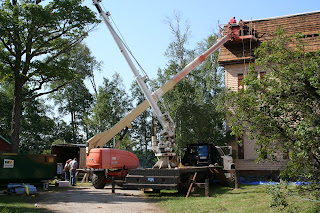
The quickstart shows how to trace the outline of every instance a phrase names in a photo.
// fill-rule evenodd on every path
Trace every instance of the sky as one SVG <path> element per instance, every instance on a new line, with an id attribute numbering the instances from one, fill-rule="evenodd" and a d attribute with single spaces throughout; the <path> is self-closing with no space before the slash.
<path id="1" fill-rule="evenodd" d="M 172 18 L 175 11 L 181 14 L 182 24 L 187 20 L 190 26 L 190 36 L 188 48 L 192 49 L 196 48 L 197 43 L 214 33 L 218 33 L 218 23 L 222 24 L 226 24 L 233 15 L 237 20 L 241 19 L 245 21 L 289 15 L 308 12 L 320 11 L 320 0 L 276 0 L 258 1 L 249 0 L 243 1 L 189 0 L 103 0 L 100 4 L 104 10 L 110 12 L 111 16 L 131 50 L 150 78 L 156 78 L 157 72 L 159 68 L 164 69 L 168 61 L 164 54 L 173 37 L 170 31 L 168 24 L 164 21 L 167 17 Z M 95 72 L 96 85 L 101 86 L 103 82 L 103 78 L 107 78 L 111 79 L 115 72 L 119 72 L 128 93 L 131 84 L 134 80 L 133 74 L 119 50 L 104 23 L 102 21 L 98 26 L 84 41 L 98 61 L 102 62 L 102 73 Z M 91 0 L 85 0 L 84 4 L 96 12 Z"/>

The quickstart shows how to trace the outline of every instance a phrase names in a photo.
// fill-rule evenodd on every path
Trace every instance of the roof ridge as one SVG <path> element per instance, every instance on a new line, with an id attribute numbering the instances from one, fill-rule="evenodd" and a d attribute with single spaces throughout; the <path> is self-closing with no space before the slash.
<path id="1" fill-rule="evenodd" d="M 254 22 L 265 21 L 267 20 L 278 19 L 291 17 L 298 16 L 311 14 L 320 13 L 320 10 L 316 11 L 301 13 L 293 14 L 289 15 L 279 16 L 267 18 L 257 19 L 251 20 L 247 20 L 243 22 L 252 22 L 250 21 Z"/>

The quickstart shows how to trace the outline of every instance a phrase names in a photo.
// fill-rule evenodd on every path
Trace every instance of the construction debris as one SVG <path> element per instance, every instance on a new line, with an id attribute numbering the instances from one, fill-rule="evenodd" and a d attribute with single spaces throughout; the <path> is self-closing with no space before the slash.
<path id="1" fill-rule="evenodd" d="M 8 194 L 25 195 L 33 195 L 38 194 L 37 191 L 36 187 L 34 185 L 26 184 L 13 183 L 9 183 L 8 185 L 7 192 Z"/>

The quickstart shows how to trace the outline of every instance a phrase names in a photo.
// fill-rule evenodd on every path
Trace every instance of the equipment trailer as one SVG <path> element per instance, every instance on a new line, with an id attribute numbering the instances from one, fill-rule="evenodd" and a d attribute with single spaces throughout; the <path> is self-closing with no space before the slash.
<path id="1" fill-rule="evenodd" d="M 130 189 L 148 189 L 150 188 L 154 190 L 169 189 L 181 191 L 186 191 L 192 182 L 204 183 L 206 179 L 210 180 L 218 180 L 221 185 L 226 186 L 232 186 L 236 180 L 235 175 L 235 166 L 231 154 L 232 146 L 225 147 L 221 147 L 210 144 L 189 144 L 185 151 L 182 161 L 183 167 L 179 167 L 172 169 L 131 169 L 125 179 L 124 186 Z M 224 149 L 227 149 L 228 153 L 224 154 Z M 193 181 L 192 181 L 194 177 L 196 179 Z"/>
<path id="2" fill-rule="evenodd" d="M 146 100 L 134 109 L 125 117 L 117 123 L 114 127 L 91 138 L 87 142 L 87 168 L 91 168 L 90 172 L 93 172 L 93 183 L 96 188 L 103 188 L 105 184 L 111 182 L 111 179 L 119 179 L 123 181 L 126 178 L 124 185 L 130 188 L 144 188 L 146 187 L 156 189 L 168 188 L 181 190 L 188 185 L 193 178 L 198 180 L 218 178 L 226 184 L 227 178 L 232 179 L 234 172 L 234 167 L 231 156 L 224 155 L 219 151 L 212 155 L 220 162 L 211 161 L 206 164 L 201 164 L 201 155 L 196 156 L 200 159 L 199 165 L 178 167 L 178 162 L 174 162 L 175 154 L 172 147 L 175 142 L 174 128 L 174 124 L 168 112 L 162 113 L 155 100 L 159 100 L 163 95 L 174 87 L 177 83 L 198 66 L 209 56 L 215 51 L 228 42 L 239 42 L 247 40 L 255 39 L 255 35 L 243 35 L 241 26 L 232 25 L 228 25 L 225 35 L 221 38 L 211 47 L 201 55 L 196 58 L 164 85 L 152 94 L 146 86 L 143 79 L 134 65 L 129 55 L 123 42 L 113 28 L 109 20 L 110 12 L 105 13 L 99 5 L 100 0 L 93 0 L 93 3 L 97 9 L 102 19 L 106 25 L 131 69 L 137 81 L 147 100 Z M 162 133 L 162 141 L 159 142 L 154 135 L 152 139 L 152 147 L 155 154 L 159 160 L 152 169 L 134 169 L 139 166 L 129 165 L 129 161 L 120 161 L 119 158 L 123 157 L 126 151 L 122 150 L 115 150 L 110 152 L 110 156 L 104 156 L 103 151 L 94 153 L 90 150 L 102 149 L 103 145 L 109 141 L 117 134 L 124 129 L 131 128 L 131 122 L 150 106 L 158 119 L 163 129 Z M 111 159 L 110 163 L 106 163 L 103 159 Z M 122 155 L 115 155 L 119 151 Z"/>
<path id="3" fill-rule="evenodd" d="M 135 169 L 129 170 L 129 172 L 125 179 L 125 182 L 123 186 L 129 189 L 152 189 L 155 191 L 163 189 L 172 190 L 176 190 L 184 192 L 188 189 L 190 185 L 195 174 L 196 174 L 196 183 L 204 183 L 205 179 L 212 180 L 218 180 L 220 184 L 225 186 L 229 186 L 229 182 L 224 173 L 229 171 L 222 170 L 221 166 L 203 166 L 199 167 L 193 166 L 189 167 L 184 167 L 172 169 L 151 169 L 153 168 L 145 169 Z"/>

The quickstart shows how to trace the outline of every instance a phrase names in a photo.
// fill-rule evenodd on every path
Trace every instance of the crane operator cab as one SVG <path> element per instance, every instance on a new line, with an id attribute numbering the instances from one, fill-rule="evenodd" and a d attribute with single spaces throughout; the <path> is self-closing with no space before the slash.
<path id="1" fill-rule="evenodd" d="M 201 166 L 218 165 L 222 165 L 223 161 L 220 154 L 217 149 L 213 144 L 188 144 L 186 149 L 185 150 L 184 156 L 182 160 L 182 164 L 186 166 Z"/>

